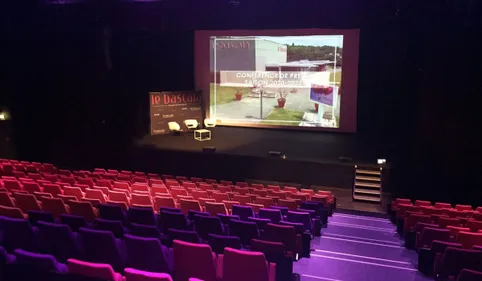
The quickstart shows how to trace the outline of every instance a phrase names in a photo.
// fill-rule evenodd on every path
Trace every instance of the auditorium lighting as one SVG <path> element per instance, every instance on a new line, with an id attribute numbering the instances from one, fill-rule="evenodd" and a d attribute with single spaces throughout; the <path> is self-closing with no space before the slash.
<path id="1" fill-rule="evenodd" d="M 8 112 L 4 111 L 0 112 L 0 121 L 9 120 L 10 118 L 10 114 Z"/>
<path id="2" fill-rule="evenodd" d="M 386 163 L 386 159 L 377 159 L 377 163 L 381 165 L 381 164 L 385 164 Z"/>

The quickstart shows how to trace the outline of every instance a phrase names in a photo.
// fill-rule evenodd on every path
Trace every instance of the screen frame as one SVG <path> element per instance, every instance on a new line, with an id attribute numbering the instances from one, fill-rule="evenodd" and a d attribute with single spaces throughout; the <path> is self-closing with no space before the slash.
<path id="1" fill-rule="evenodd" d="M 264 128 L 290 130 L 341 132 L 355 133 L 357 128 L 357 101 L 358 79 L 359 41 L 360 29 L 289 29 L 285 30 L 199 30 L 195 31 L 194 61 L 195 87 L 202 92 L 206 118 L 210 118 L 210 46 L 209 41 L 211 36 L 297 36 L 320 35 L 343 35 L 343 60 L 342 83 L 343 90 L 341 99 L 339 124 L 339 128 L 317 127 L 306 127 L 283 125 L 273 125 L 257 123 L 217 123 L 217 126 L 239 127 L 246 128 Z"/>

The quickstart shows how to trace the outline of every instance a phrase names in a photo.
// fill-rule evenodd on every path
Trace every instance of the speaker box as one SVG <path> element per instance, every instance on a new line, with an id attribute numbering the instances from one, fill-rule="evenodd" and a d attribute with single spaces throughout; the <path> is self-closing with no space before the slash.
<path id="1" fill-rule="evenodd" d="M 203 147 L 202 151 L 204 152 L 208 152 L 213 153 L 216 151 L 216 148 L 211 146 L 206 146 L 208 147 Z"/>

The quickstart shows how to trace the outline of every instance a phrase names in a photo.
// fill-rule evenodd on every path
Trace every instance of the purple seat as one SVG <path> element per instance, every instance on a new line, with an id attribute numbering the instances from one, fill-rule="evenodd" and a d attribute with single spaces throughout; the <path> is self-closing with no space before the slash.
<path id="1" fill-rule="evenodd" d="M 125 262 L 125 256 L 122 241 L 116 238 L 111 231 L 96 230 L 84 228 L 80 228 L 79 233 L 84 249 L 84 258 L 89 261 L 99 263 L 106 263 L 112 265 L 113 269 L 122 270 Z"/>
<path id="2" fill-rule="evenodd" d="M 297 223 L 285 221 L 281 221 L 279 225 L 290 226 L 294 227 L 296 235 L 297 234 L 303 234 L 305 231 L 305 226 L 301 223 Z"/>
<path id="3" fill-rule="evenodd" d="M 120 221 L 124 224 L 127 222 L 126 215 L 125 211 L 121 207 L 117 205 L 105 204 L 99 204 L 98 208 L 99 210 L 99 217 L 103 219 L 108 220 Z"/>
<path id="4" fill-rule="evenodd" d="M 52 272 L 64 273 L 68 271 L 66 265 L 61 263 L 57 262 L 54 256 L 46 254 L 40 254 L 26 251 L 19 249 L 14 250 L 14 254 L 16 257 L 16 264 L 23 266 L 27 266 L 39 271 Z"/>
<path id="5" fill-rule="evenodd" d="M 160 214 L 161 225 L 161 229 L 163 233 L 167 233 L 169 229 L 173 228 L 174 229 L 188 229 L 188 222 L 184 214 L 182 213 L 181 213 L 162 211 Z"/>
<path id="6" fill-rule="evenodd" d="M 207 240 L 210 233 L 215 234 L 223 234 L 224 232 L 224 228 L 222 223 L 219 217 L 213 216 L 196 215 L 194 218 L 195 229 L 196 231 L 202 239 Z"/>
<path id="7" fill-rule="evenodd" d="M 148 225 L 156 225 L 156 218 L 154 213 L 152 209 L 150 208 L 134 207 L 130 207 L 127 213 L 128 222 L 133 223 Z"/>
<path id="8" fill-rule="evenodd" d="M 232 236 L 236 236 L 240 238 L 242 244 L 245 245 L 249 245 L 251 239 L 258 239 L 260 234 L 259 235 L 259 230 L 257 224 L 254 222 L 249 222 L 238 220 L 231 220 L 231 221 L 229 225 L 229 235 Z"/>
<path id="9" fill-rule="evenodd" d="M 278 224 L 282 219 L 283 221 L 282 215 L 280 210 L 274 209 L 261 208 L 258 213 L 259 218 L 268 219 L 270 219 L 272 223 Z"/>
<path id="10" fill-rule="evenodd" d="M 172 281 L 172 279 L 170 275 L 165 273 L 157 273 L 144 271 L 131 268 L 126 268 L 124 272 L 125 277 L 127 281 Z"/>
<path id="11" fill-rule="evenodd" d="M 283 243 L 256 239 L 251 240 L 251 249 L 252 251 L 256 251 L 264 253 L 268 261 L 276 262 L 277 261 L 279 256 L 284 256 L 286 253 L 286 249 Z"/>
<path id="12" fill-rule="evenodd" d="M 232 208 L 232 214 L 234 215 L 238 215 L 241 221 L 247 221 L 249 217 L 255 217 L 254 211 L 253 210 L 251 206 L 245 206 L 237 205 L 233 205 Z"/>
<path id="13" fill-rule="evenodd" d="M 220 214 L 215 215 L 220 218 L 222 223 L 224 224 L 222 225 L 228 225 L 231 219 L 240 220 L 240 217 L 237 215 L 230 215 Z"/>
<path id="14" fill-rule="evenodd" d="M 425 247 L 429 247 L 434 240 L 445 241 L 449 241 L 450 239 L 450 230 L 446 229 L 433 228 L 429 227 L 424 227 L 418 239 L 416 248 Z"/>
<path id="15" fill-rule="evenodd" d="M 448 247 L 443 254 L 441 260 L 440 264 L 434 264 L 435 273 L 437 273 L 439 278 L 443 280 L 450 277 L 455 278 L 459 274 L 462 269 L 467 269 L 478 270 L 482 261 L 482 252 L 475 250 L 471 250 L 454 248 Z"/>
<path id="16" fill-rule="evenodd" d="M 299 212 L 289 211 L 287 217 L 287 221 L 297 223 L 301 223 L 303 224 L 306 231 L 312 232 L 312 222 L 310 214 L 307 212 Z"/>
<path id="17" fill-rule="evenodd" d="M 142 270 L 153 272 L 157 272 L 172 273 L 173 268 L 172 265 L 172 260 L 169 256 L 169 250 L 164 246 L 162 246 L 159 240 L 155 238 L 145 238 L 126 234 L 124 240 L 126 245 L 127 257 L 127 266 Z"/>
<path id="18" fill-rule="evenodd" d="M 93 225 L 94 229 L 110 231 L 114 234 L 115 237 L 121 239 L 124 237 L 124 233 L 128 230 L 124 228 L 124 227 L 121 221 L 113 220 L 109 220 L 97 218 L 98 219 L 94 219 Z"/>
<path id="19" fill-rule="evenodd" d="M 468 269 L 463 269 L 459 274 L 457 280 L 458 281 L 478 281 L 482 280 L 482 272 Z"/>
<path id="20" fill-rule="evenodd" d="M 54 218 L 52 213 L 50 212 L 41 211 L 35 210 L 29 210 L 28 213 L 29 220 L 32 226 L 37 226 L 39 221 L 52 222 L 54 222 Z"/>
<path id="21" fill-rule="evenodd" d="M 214 252 L 217 254 L 223 254 L 225 248 L 227 247 L 237 249 L 241 249 L 241 242 L 239 237 L 235 236 L 229 236 L 213 234 L 209 234 L 207 239 L 209 244 Z"/>
<path id="22" fill-rule="evenodd" d="M 68 225 L 71 229 L 72 231 L 77 232 L 78 232 L 80 228 L 85 227 L 87 227 L 88 224 L 86 218 L 82 216 L 75 215 L 61 214 L 60 217 L 60 222 L 63 224 Z"/>
<path id="23" fill-rule="evenodd" d="M 282 215 L 282 216 L 286 216 L 289 210 L 289 208 L 288 207 L 278 206 L 270 206 L 270 209 L 276 209 L 281 211 Z"/>
<path id="24" fill-rule="evenodd" d="M 123 281 L 123 276 L 113 270 L 112 266 L 108 264 L 96 263 L 87 262 L 74 259 L 68 259 L 67 264 L 69 273 L 74 275 L 90 277 L 91 278 L 95 278 L 107 281 Z"/>
<path id="25" fill-rule="evenodd" d="M 161 235 L 159 231 L 156 226 L 131 223 L 130 226 L 130 234 L 141 237 L 161 239 Z"/>
<path id="26" fill-rule="evenodd" d="M 251 222 L 255 222 L 257 224 L 258 228 L 260 231 L 264 231 L 265 228 L 268 223 L 271 223 L 271 220 L 267 218 L 256 218 L 250 217 L 247 219 Z"/>
<path id="27" fill-rule="evenodd" d="M 79 257 L 81 249 L 77 238 L 77 234 L 72 232 L 69 226 L 62 224 L 52 223 L 40 221 L 38 226 L 39 230 L 39 236 L 41 251 L 44 253 L 52 255 L 60 262 L 65 262 L 68 258 L 72 258 Z"/>
<path id="28" fill-rule="evenodd" d="M 174 240 L 178 240 L 193 243 L 200 243 L 200 239 L 198 233 L 194 231 L 175 229 L 169 229 L 168 232 L 169 242 L 171 246 Z"/>
<path id="29" fill-rule="evenodd" d="M 205 244 L 198 244 L 175 240 L 173 243 L 174 267 L 174 277 L 176 281 L 187 281 L 191 278 L 198 278 L 205 281 L 216 281 L 216 261 L 214 253 L 212 253 L 210 246 Z"/>
<path id="30" fill-rule="evenodd" d="M 22 249 L 34 252 L 38 251 L 38 243 L 36 233 L 38 228 L 32 227 L 27 219 L 18 219 L 14 218 L 0 217 L 0 233 L 2 233 L 2 242 L 5 248 L 8 252 L 12 252 L 16 249 Z"/>

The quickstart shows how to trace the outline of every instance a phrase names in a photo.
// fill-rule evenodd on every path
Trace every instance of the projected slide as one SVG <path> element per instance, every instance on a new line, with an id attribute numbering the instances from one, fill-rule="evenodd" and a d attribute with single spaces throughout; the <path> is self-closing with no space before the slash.
<path id="1" fill-rule="evenodd" d="M 203 89 L 208 85 L 209 99 L 209 116 L 217 120 L 219 125 L 230 125 L 266 127 L 302 127 L 338 129 L 343 118 L 341 109 L 344 96 L 343 90 L 346 83 L 343 79 L 345 68 L 344 43 L 345 35 L 337 34 L 270 36 L 256 35 L 211 35 L 208 42 L 209 46 L 209 80 L 203 83 Z"/>

